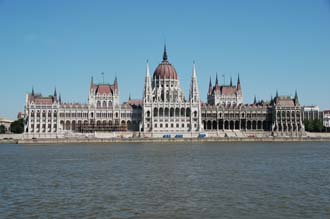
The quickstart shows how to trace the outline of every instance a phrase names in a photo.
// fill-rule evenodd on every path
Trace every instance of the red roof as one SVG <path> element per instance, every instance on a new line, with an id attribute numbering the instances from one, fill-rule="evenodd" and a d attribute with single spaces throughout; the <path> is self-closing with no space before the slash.
<path id="1" fill-rule="evenodd" d="M 100 95 L 108 95 L 112 94 L 116 91 L 116 87 L 114 85 L 106 84 L 102 84 L 98 85 L 95 85 L 91 88 L 95 89 L 95 94 Z"/>
<path id="2" fill-rule="evenodd" d="M 221 94 L 224 95 L 235 95 L 236 93 L 236 87 L 232 86 L 230 87 L 226 86 L 222 86 L 221 89 Z"/>
<path id="3" fill-rule="evenodd" d="M 162 63 L 158 65 L 158 66 L 154 72 L 153 77 L 154 78 L 159 79 L 157 78 L 164 79 L 173 79 L 177 80 L 178 78 L 175 68 L 167 61 L 162 61 Z"/>
<path id="4" fill-rule="evenodd" d="M 55 99 L 53 96 L 45 97 L 44 97 L 40 95 L 34 95 L 36 96 L 29 95 L 28 100 L 30 103 L 33 102 L 35 103 L 33 104 L 42 105 L 52 105 L 54 103 Z"/>

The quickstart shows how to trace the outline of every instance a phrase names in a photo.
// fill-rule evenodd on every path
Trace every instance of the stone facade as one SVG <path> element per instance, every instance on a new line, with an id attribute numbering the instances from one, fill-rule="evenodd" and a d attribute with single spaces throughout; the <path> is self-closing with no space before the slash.
<path id="1" fill-rule="evenodd" d="M 82 132 L 107 131 L 119 131 L 138 130 L 141 119 L 141 101 L 130 100 L 124 104 L 119 104 L 119 95 L 117 78 L 113 84 L 94 84 L 93 79 L 91 82 L 88 104 L 68 103 L 62 103 L 61 97 L 58 97 L 55 89 L 54 94 L 44 98 L 41 94 L 35 94 L 33 89 L 30 94 L 26 94 L 25 114 L 26 118 L 25 132 L 30 133 L 57 133 L 65 131 Z"/>
<path id="2" fill-rule="evenodd" d="M 160 136 L 167 134 L 181 134 L 187 136 L 196 136 L 204 132 L 230 132 L 235 131 L 243 133 L 261 131 L 270 133 L 274 136 L 300 136 L 304 135 L 303 114 L 302 108 L 299 103 L 297 92 L 294 98 L 277 95 L 269 101 L 256 101 L 252 104 L 243 104 L 243 93 L 239 76 L 235 87 L 231 81 L 229 85 L 220 85 L 217 77 L 213 87 L 211 79 L 210 81 L 207 98 L 207 103 L 201 103 L 195 63 L 193 62 L 189 93 L 187 100 L 180 86 L 179 77 L 174 67 L 168 60 L 166 46 L 163 53 L 163 59 L 156 69 L 151 77 L 148 63 L 147 62 L 143 96 L 142 100 L 130 100 L 120 104 L 119 87 L 117 77 L 112 84 L 101 83 L 97 84 L 91 79 L 87 104 L 69 103 L 63 103 L 55 90 L 53 95 L 45 97 L 40 94 L 35 94 L 33 88 L 31 93 L 26 94 L 25 113 L 25 133 L 57 133 L 76 132 L 80 133 L 99 132 L 119 132 L 134 131 L 147 137 Z"/>

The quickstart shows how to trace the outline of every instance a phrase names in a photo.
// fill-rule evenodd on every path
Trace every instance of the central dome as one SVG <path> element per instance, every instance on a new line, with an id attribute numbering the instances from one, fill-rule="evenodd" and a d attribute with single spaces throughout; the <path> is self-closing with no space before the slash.
<path id="1" fill-rule="evenodd" d="M 166 46 L 164 47 L 163 60 L 158 66 L 154 72 L 153 77 L 153 79 L 173 79 L 177 80 L 178 78 L 175 68 L 168 62 L 167 57 Z"/>

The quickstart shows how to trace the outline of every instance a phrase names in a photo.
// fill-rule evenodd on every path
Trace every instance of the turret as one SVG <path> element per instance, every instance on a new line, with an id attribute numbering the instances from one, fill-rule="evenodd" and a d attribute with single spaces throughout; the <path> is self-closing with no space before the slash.
<path id="1" fill-rule="evenodd" d="M 151 102 L 152 100 L 152 88 L 150 76 L 150 73 L 148 61 L 147 59 L 146 66 L 146 74 L 145 79 L 144 96 L 144 102 Z"/>

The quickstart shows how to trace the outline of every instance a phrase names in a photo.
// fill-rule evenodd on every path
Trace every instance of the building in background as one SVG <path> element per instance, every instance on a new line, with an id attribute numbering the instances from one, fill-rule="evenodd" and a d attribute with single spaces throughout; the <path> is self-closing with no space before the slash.
<path id="1" fill-rule="evenodd" d="M 4 126 L 6 130 L 5 131 L 9 130 L 10 126 L 13 121 L 8 119 L 0 118 L 0 125 L 3 125 Z"/>
<path id="2" fill-rule="evenodd" d="M 320 120 L 322 121 L 323 114 L 320 110 L 319 106 L 315 106 L 316 105 L 312 106 L 304 106 L 302 107 L 303 111 L 303 121 L 308 120 Z"/>
<path id="3" fill-rule="evenodd" d="M 330 110 L 324 110 L 323 113 L 323 124 L 327 131 L 330 130 L 329 127 L 330 129 Z"/>

